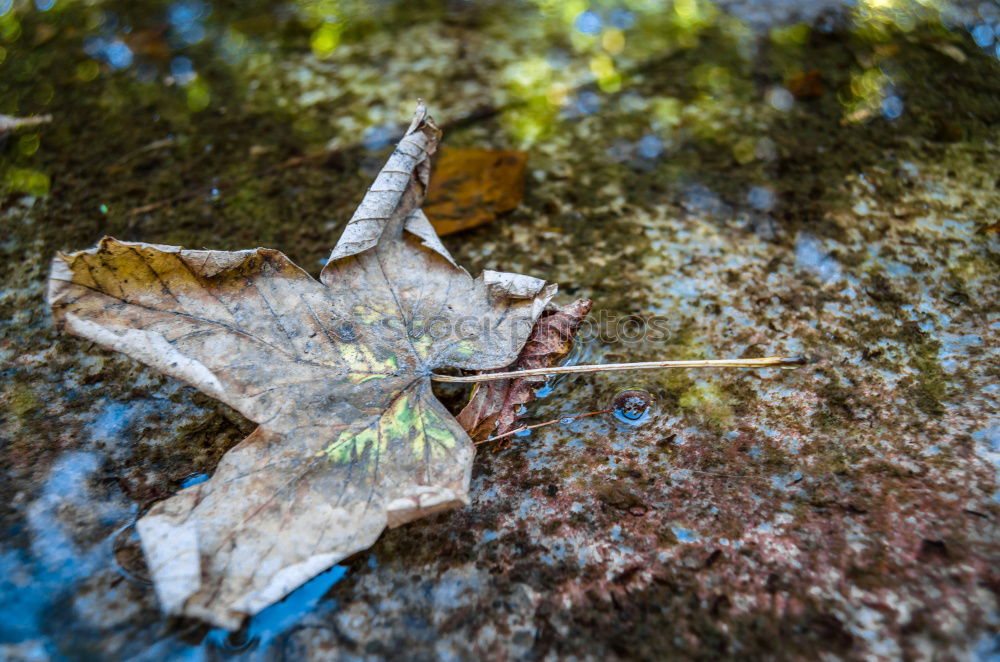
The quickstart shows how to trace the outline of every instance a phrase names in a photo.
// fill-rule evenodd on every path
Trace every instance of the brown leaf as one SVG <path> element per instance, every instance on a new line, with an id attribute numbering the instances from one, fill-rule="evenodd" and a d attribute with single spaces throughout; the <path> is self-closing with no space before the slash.
<path id="1" fill-rule="evenodd" d="M 821 97 L 824 91 L 822 71 L 814 69 L 804 72 L 799 72 L 789 77 L 786 81 L 785 85 L 795 98 L 799 100 L 815 99 Z"/>
<path id="2" fill-rule="evenodd" d="M 37 48 L 51 41 L 58 33 L 58 29 L 54 26 L 47 23 L 41 23 L 36 26 L 34 37 L 32 43 L 32 48 Z"/>
<path id="3" fill-rule="evenodd" d="M 556 287 L 529 276 L 486 271 L 476 280 L 454 262 L 419 208 L 429 177 L 428 158 L 438 144 L 439 132 L 421 105 L 410 127 L 346 227 L 317 281 L 276 250 L 212 251 L 103 239 L 96 248 L 54 258 L 48 296 L 56 321 L 65 330 L 121 352 L 183 380 L 237 409 L 260 426 L 222 458 L 212 478 L 153 506 L 136 524 L 160 603 L 168 613 L 199 617 L 230 629 L 342 559 L 371 545 L 384 528 L 467 503 L 474 447 L 464 430 L 431 393 L 429 375 L 438 368 L 495 369 L 513 362 Z"/>
<path id="4" fill-rule="evenodd" d="M 172 53 L 166 38 L 166 28 L 156 28 L 154 29 L 147 29 L 135 30 L 124 36 L 124 40 L 132 52 L 155 60 L 165 61 L 169 59 Z"/>
<path id="5" fill-rule="evenodd" d="M 484 382 L 476 385 L 469 402 L 456 417 L 458 421 L 474 441 L 481 441 L 494 434 L 500 435 L 513 430 L 519 417 L 518 412 L 522 406 L 536 399 L 536 389 L 545 383 L 545 377 L 521 377 L 512 379 Z M 547 308 L 539 318 L 515 363 L 507 368 L 517 370 L 550 367 L 556 365 L 569 351 L 579 327 L 591 308 L 592 302 L 587 299 L 581 299 L 565 306 Z"/>
<path id="6" fill-rule="evenodd" d="M 443 148 L 435 166 L 434 178 L 428 190 L 425 211 L 436 231 L 442 236 L 490 222 L 499 214 L 512 210 L 521 202 L 524 192 L 524 176 L 527 159 L 526 152 L 497 150 Z"/>

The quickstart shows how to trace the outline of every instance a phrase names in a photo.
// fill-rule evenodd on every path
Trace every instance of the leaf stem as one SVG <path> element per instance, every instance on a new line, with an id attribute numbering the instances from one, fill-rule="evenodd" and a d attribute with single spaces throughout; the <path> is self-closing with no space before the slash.
<path id="1" fill-rule="evenodd" d="M 475 443 L 477 446 L 508 437 L 519 433 L 525 431 L 549 425 L 591 416 L 609 413 L 614 409 L 603 409 L 554 419 L 540 423 L 527 426 L 522 426 L 518 428 L 499 435 L 493 436 Z"/>
<path id="2" fill-rule="evenodd" d="M 746 359 L 684 360 L 563 366 L 558 366 L 505 372 L 458 376 L 431 374 L 430 378 L 435 381 L 457 383 L 470 383 L 501 380 L 513 378 L 562 374 L 639 370 L 666 368 L 711 368 L 715 367 L 736 368 L 759 368 L 800 366 L 808 363 L 807 359 L 800 357 L 765 357 Z"/>

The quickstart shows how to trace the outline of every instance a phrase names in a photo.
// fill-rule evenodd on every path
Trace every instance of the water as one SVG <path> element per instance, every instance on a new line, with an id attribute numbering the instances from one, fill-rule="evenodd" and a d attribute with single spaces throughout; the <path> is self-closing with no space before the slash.
<path id="1" fill-rule="evenodd" d="M 653 406 L 653 398 L 649 392 L 641 389 L 626 389 L 616 394 L 612 404 L 612 412 L 616 419 L 630 426 L 638 426 L 649 420 Z"/>
<path id="2" fill-rule="evenodd" d="M 423 3 L 277 2 L 0 0 L 0 115 L 53 119 L 0 136 L 0 407 L 0 527 L 0 659 L 305 659 L 326 654 L 360 658 L 609 657 L 626 650 L 650 660 L 734 652 L 753 657 L 916 655 L 931 641 L 950 657 L 988 658 L 998 612 L 987 579 L 997 564 L 997 422 L 997 248 L 1000 10 L 991 2 L 607 2 Z M 794 371 L 646 372 L 640 383 L 656 405 L 624 401 L 607 414 L 539 428 L 498 452 L 479 452 L 471 506 L 387 532 L 374 548 L 318 576 L 232 634 L 161 616 L 132 524 L 151 504 L 210 476 L 220 456 L 254 428 L 237 413 L 132 362 L 56 332 L 43 300 L 53 252 L 90 247 L 101 235 L 194 247 L 281 249 L 315 275 L 419 97 L 426 99 L 450 146 L 528 150 L 525 202 L 489 225 L 443 239 L 469 272 L 504 268 L 560 282 L 562 300 L 594 298 L 593 328 L 567 361 L 580 363 L 809 354 L 822 362 Z M 554 378 L 525 413 L 542 421 L 600 409 L 636 383 L 632 374 Z M 755 480 L 713 480 L 695 471 L 754 476 Z M 694 617 L 691 596 L 704 600 L 712 619 Z M 786 596 L 795 610 L 774 610 Z"/>

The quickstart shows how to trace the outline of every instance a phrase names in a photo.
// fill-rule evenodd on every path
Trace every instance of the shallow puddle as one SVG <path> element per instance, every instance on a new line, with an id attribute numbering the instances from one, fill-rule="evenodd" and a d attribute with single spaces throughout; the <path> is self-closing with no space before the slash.
<path id="1" fill-rule="evenodd" d="M 0 658 L 15 660 L 164 659 L 421 659 L 793 657 L 990 659 L 996 650 L 1000 443 L 998 398 L 1000 148 L 1000 10 L 995 3 L 893 2 L 541 2 L 496 3 L 212 2 L 0 1 L 0 115 L 51 119 L 0 133 L 0 477 Z M 557 421 L 476 458 L 471 506 L 388 531 L 373 547 L 316 577 L 233 633 L 161 615 L 132 524 L 151 504 L 210 476 L 220 456 L 255 427 L 229 408 L 125 358 L 56 331 L 43 300 L 53 252 L 91 247 L 101 236 L 202 248 L 277 247 L 315 275 L 421 96 L 452 146 L 528 151 L 524 201 L 516 210 L 480 227 L 444 237 L 449 250 L 474 274 L 485 268 L 525 273 L 560 283 L 560 302 L 591 297 L 595 305 L 571 363 L 803 355 L 816 361 L 798 370 L 611 373 L 558 378 L 526 412 L 526 422 Z M 564 420 L 612 405 L 611 414 Z"/>

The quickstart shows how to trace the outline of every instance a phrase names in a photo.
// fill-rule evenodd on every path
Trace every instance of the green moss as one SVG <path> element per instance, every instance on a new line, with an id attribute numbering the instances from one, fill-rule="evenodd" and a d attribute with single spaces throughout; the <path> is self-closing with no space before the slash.
<path id="1" fill-rule="evenodd" d="M 725 389 L 728 394 L 734 413 L 737 417 L 746 415 L 752 412 L 758 397 L 758 393 L 748 375 L 736 375 L 734 380 L 726 385 Z M 743 357 L 746 358 L 755 358 L 753 357 Z"/>
<path id="2" fill-rule="evenodd" d="M 936 358 L 941 344 L 936 341 L 927 341 L 920 346 L 911 359 L 910 364 L 917 374 L 908 389 L 910 396 L 919 410 L 930 416 L 940 417 L 944 413 L 943 400 L 947 397 L 948 387 L 948 377 Z"/>
<path id="3" fill-rule="evenodd" d="M 916 374 L 905 380 L 903 385 L 917 409 L 927 415 L 938 417 L 944 414 L 943 400 L 947 397 L 949 377 L 944 371 L 937 358 L 941 346 L 939 341 L 933 339 L 914 322 L 903 323 L 895 338 L 907 346 L 909 357 L 909 366 Z"/>
<path id="4" fill-rule="evenodd" d="M 998 269 L 995 263 L 979 255 L 971 255 L 968 254 L 959 256 L 951 270 L 952 274 L 963 284 L 969 284 L 978 279 L 983 278 L 996 276 Z"/>
<path id="5" fill-rule="evenodd" d="M 906 301 L 905 297 L 900 294 L 889 278 L 888 278 L 880 271 L 874 271 L 867 279 L 864 289 L 865 293 L 882 308 L 891 311 L 895 310 Z"/>
<path id="6" fill-rule="evenodd" d="M 716 429 L 721 429 L 731 424 L 734 414 L 730 397 L 719 385 L 714 382 L 703 379 L 699 379 L 681 395 L 678 402 L 679 406 L 684 410 L 698 417 L 701 422 Z"/>
<path id="7" fill-rule="evenodd" d="M 641 498 L 629 489 L 625 483 L 618 481 L 600 485 L 595 490 L 600 501 L 610 506 L 618 509 L 625 510 L 636 507 L 645 506 Z"/>
<path id="8" fill-rule="evenodd" d="M 18 419 L 24 419 L 29 417 L 39 409 L 39 402 L 29 386 L 19 383 L 14 385 L 9 394 L 9 409 Z"/>
<path id="9" fill-rule="evenodd" d="M 841 427 L 854 418 L 853 410 L 855 406 L 854 402 L 857 393 L 855 388 L 832 379 L 816 390 L 821 402 L 821 406 L 813 416 L 812 421 L 819 429 L 830 430 Z"/>
<path id="10" fill-rule="evenodd" d="M 906 363 L 912 372 L 901 380 L 901 386 L 916 409 L 926 415 L 937 417 L 944 413 L 944 400 L 948 397 L 951 378 L 943 369 L 937 357 L 941 347 L 940 342 L 934 339 L 931 334 L 921 329 L 918 323 L 911 320 L 900 325 L 894 320 L 873 320 L 869 318 L 858 318 L 848 323 L 857 331 L 857 336 L 843 338 L 860 352 L 864 353 L 887 339 L 899 343 L 905 353 Z M 837 385 L 827 385 L 819 391 L 827 402 L 827 408 L 816 416 L 815 422 L 824 427 L 836 426 L 842 415 L 850 413 L 850 402 L 854 396 L 850 388 Z M 871 355 L 873 363 L 884 369 L 900 371 L 901 365 L 878 355 Z"/>

